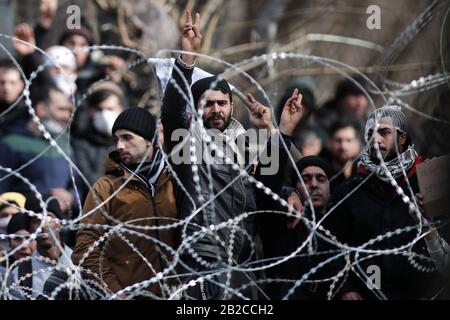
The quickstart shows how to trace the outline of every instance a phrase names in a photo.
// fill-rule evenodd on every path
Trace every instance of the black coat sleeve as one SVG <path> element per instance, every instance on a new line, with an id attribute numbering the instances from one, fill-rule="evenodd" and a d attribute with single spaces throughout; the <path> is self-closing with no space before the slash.
<path id="1" fill-rule="evenodd" d="M 349 209 L 350 202 L 347 200 L 341 202 L 352 190 L 351 184 L 347 181 L 339 187 L 333 195 L 329 203 L 327 213 L 332 210 L 322 224 L 324 228 L 331 232 L 331 233 L 340 243 L 352 246 L 354 241 L 352 239 L 353 221 L 350 208 Z M 344 277 L 345 280 L 343 284 L 341 279 L 335 288 L 341 287 L 340 288 L 335 296 L 336 299 L 340 299 L 342 295 L 348 292 L 358 292 L 358 278 L 352 271 L 348 271 L 348 277 Z M 344 256 L 332 261 L 326 268 L 327 273 L 331 276 L 336 276 L 345 266 L 346 261 Z M 324 250 L 339 250 L 336 254 L 342 253 L 344 249 L 338 247 L 334 244 L 328 242 L 324 242 Z M 350 258 L 354 253 L 350 252 Z"/>
<path id="2" fill-rule="evenodd" d="M 164 142 L 170 152 L 179 141 L 171 141 L 172 133 L 177 129 L 183 128 L 185 129 L 189 128 L 190 117 L 187 111 L 188 102 L 184 96 L 180 93 L 180 89 L 184 93 L 186 97 L 189 97 L 190 88 L 186 86 L 184 79 L 190 87 L 192 79 L 193 69 L 188 69 L 184 67 L 176 60 L 172 73 L 171 79 L 167 86 L 163 99 L 161 118 L 164 130 Z"/>

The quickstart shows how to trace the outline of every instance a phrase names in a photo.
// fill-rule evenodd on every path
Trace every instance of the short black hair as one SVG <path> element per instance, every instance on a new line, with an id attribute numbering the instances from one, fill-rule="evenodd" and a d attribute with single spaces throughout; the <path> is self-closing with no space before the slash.
<path id="1" fill-rule="evenodd" d="M 116 96 L 119 100 L 121 105 L 124 106 L 124 102 L 122 97 L 120 96 L 115 92 L 111 90 L 105 89 L 98 89 L 100 90 L 96 90 L 91 94 L 90 94 L 87 100 L 87 104 L 90 108 L 98 105 L 112 96 Z"/>
<path id="2" fill-rule="evenodd" d="M 31 88 L 30 92 L 30 96 L 33 106 L 35 107 L 37 103 L 43 103 L 47 104 L 51 101 L 51 97 L 50 95 L 51 91 L 56 91 L 62 93 L 63 93 L 61 90 L 56 87 L 52 85 L 33 85 L 29 88 Z"/>
<path id="3" fill-rule="evenodd" d="M 0 59 L 0 69 L 14 70 L 18 72 L 19 74 L 19 70 L 15 64 L 11 60 L 7 59 Z"/>
<path id="4" fill-rule="evenodd" d="M 29 223 L 28 222 L 28 218 L 26 214 L 22 212 L 18 212 L 12 216 L 7 226 L 7 234 L 15 234 L 17 231 L 22 230 L 28 230 Z"/>
<path id="5" fill-rule="evenodd" d="M 42 199 L 46 207 L 47 212 L 51 212 L 55 215 L 57 219 L 64 219 L 65 217 L 64 213 L 61 208 L 58 201 L 52 194 L 48 193 L 42 194 Z M 39 199 L 33 194 L 30 193 L 26 195 L 25 209 L 28 211 L 32 211 L 36 213 L 42 213 L 43 211 L 41 207 L 41 203 Z M 27 231 L 31 232 L 31 216 L 27 214 L 27 224 L 26 222 Z"/>
<path id="6" fill-rule="evenodd" d="M 192 84 L 191 89 L 192 94 L 195 105 L 195 107 L 198 107 L 198 104 L 203 94 L 208 90 L 220 91 L 224 94 L 228 94 L 231 104 L 233 101 L 233 96 L 231 88 L 228 82 L 224 79 L 220 78 L 216 76 L 209 77 L 203 78 L 199 80 Z M 211 86 L 214 84 L 213 88 Z"/>
<path id="7" fill-rule="evenodd" d="M 299 130 L 297 134 L 295 135 L 297 139 L 296 139 L 298 143 L 299 146 L 303 146 L 305 143 L 313 138 L 317 138 L 320 139 L 320 135 L 313 128 L 307 127 L 306 128 Z"/>
<path id="8" fill-rule="evenodd" d="M 329 181 L 333 176 L 333 171 L 331 166 L 329 162 L 321 156 L 316 156 L 312 155 L 304 157 L 296 162 L 296 167 L 300 174 L 304 171 L 303 170 L 311 166 L 315 166 L 320 168 L 324 171 Z M 292 187 L 295 187 L 299 180 L 297 173 L 293 167 L 291 174 L 291 179 Z"/>
<path id="9" fill-rule="evenodd" d="M 358 83 L 362 88 L 366 89 L 366 82 L 364 78 L 360 76 L 356 76 L 352 78 L 354 79 L 344 79 L 339 82 L 336 89 L 335 100 L 338 101 L 342 100 L 344 98 L 349 95 L 365 95 L 365 92 L 355 83 Z"/>
<path id="10" fill-rule="evenodd" d="M 360 124 L 355 120 L 349 117 L 345 117 L 338 120 L 332 124 L 329 130 L 329 138 L 333 137 L 336 133 L 338 131 L 342 129 L 350 127 L 354 129 L 356 138 L 361 139 L 360 131 L 361 129 Z"/>

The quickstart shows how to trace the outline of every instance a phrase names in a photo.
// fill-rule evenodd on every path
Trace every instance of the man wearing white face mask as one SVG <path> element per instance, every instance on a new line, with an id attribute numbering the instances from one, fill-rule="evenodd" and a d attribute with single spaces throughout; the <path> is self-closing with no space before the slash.
<path id="1" fill-rule="evenodd" d="M 114 145 L 113 138 L 111 134 L 113 125 L 118 116 L 124 109 L 124 97 L 119 87 L 115 88 L 102 88 L 94 91 L 87 99 L 87 107 L 85 111 L 80 112 L 77 122 L 77 126 L 73 133 L 72 145 L 74 150 L 74 155 L 79 168 L 89 182 L 89 186 L 82 180 L 77 182 L 82 202 L 89 191 L 89 187 L 103 175 L 104 170 L 103 163 L 98 159 L 104 159 L 109 153 Z"/>
<path id="2" fill-rule="evenodd" d="M 26 43 L 18 41 L 13 41 L 15 51 L 19 56 L 20 63 L 27 78 L 41 65 L 45 65 L 45 69 L 37 74 L 33 83 L 38 83 L 41 85 L 54 86 L 63 92 L 66 96 L 71 97 L 75 94 L 77 87 L 75 82 L 77 78 L 77 64 L 75 55 L 69 48 L 62 46 L 52 46 L 47 49 L 45 55 L 35 49 L 36 38 L 32 29 L 26 24 L 22 24 L 17 27 L 15 36 Z"/>
<path id="3" fill-rule="evenodd" d="M 19 170 L 20 175 L 24 177 L 41 192 L 51 194 L 57 197 L 63 210 L 71 207 L 74 202 L 75 193 L 73 189 L 69 161 L 54 147 L 50 147 L 50 142 L 45 137 L 41 126 L 28 116 L 10 127 L 9 133 L 0 139 L 0 165 L 5 168 L 10 168 L 14 170 Z M 45 129 L 52 137 L 66 156 L 70 157 L 72 152 L 67 137 L 64 133 L 71 115 L 73 105 L 63 93 L 54 87 L 32 87 L 31 100 L 37 116 Z M 9 174 L 4 170 L 0 170 L 0 192 L 12 191 L 27 194 L 31 192 L 30 186 L 20 178 Z"/>
<path id="4" fill-rule="evenodd" d="M 48 55 L 47 62 L 49 66 L 49 70 L 50 74 L 55 86 L 63 92 L 66 96 L 70 97 L 75 94 L 76 88 L 76 73 L 77 67 L 76 60 L 75 56 L 70 49 L 62 46 L 52 46 L 46 51 Z"/>

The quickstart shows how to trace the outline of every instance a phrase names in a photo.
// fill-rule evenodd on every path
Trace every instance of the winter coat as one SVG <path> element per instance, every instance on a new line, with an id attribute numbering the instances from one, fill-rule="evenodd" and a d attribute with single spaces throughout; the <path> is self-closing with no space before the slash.
<path id="1" fill-rule="evenodd" d="M 10 168 L 14 170 L 21 168 L 19 172 L 23 177 L 27 178 L 32 185 L 34 185 L 39 192 L 44 193 L 50 192 L 54 188 L 63 188 L 73 192 L 70 168 L 70 164 L 58 151 L 55 147 L 50 146 L 50 143 L 42 137 L 37 136 L 26 127 L 26 122 L 18 122 L 8 130 L 9 133 L 0 139 L 0 165 L 6 168 Z M 13 175 L 8 178 L 0 181 L 0 192 L 17 192 L 25 194 L 30 193 L 31 189 L 26 182 Z M 62 134 L 56 141 L 64 153 L 69 157 L 71 156 L 71 149 L 66 137 Z M 0 169 L 0 179 L 8 174 L 4 171 Z"/>
<path id="2" fill-rule="evenodd" d="M 360 166 L 358 170 L 358 174 L 347 181 L 335 192 L 330 203 L 329 208 L 337 206 L 324 221 L 324 226 L 342 243 L 354 247 L 362 246 L 382 235 L 404 228 L 417 226 L 410 214 L 408 206 L 391 185 L 370 174 L 364 167 Z M 358 257 L 354 250 L 350 254 L 350 261 L 354 263 L 357 257 L 359 264 L 352 265 L 359 274 L 364 271 L 367 277 L 372 275 L 379 270 L 381 291 L 387 299 L 415 299 L 430 298 L 433 294 L 434 283 L 437 278 L 436 272 L 430 272 L 433 268 L 432 261 L 413 255 L 407 251 L 411 248 L 413 254 L 428 256 L 425 243 L 423 238 L 413 245 L 389 254 L 383 254 L 365 253 L 360 252 Z M 409 231 L 391 235 L 363 247 L 368 250 L 385 250 L 399 248 L 413 241 L 418 236 L 418 228 Z M 374 280 L 364 281 L 359 278 L 351 271 L 336 298 L 347 292 L 355 291 L 360 293 L 366 300 L 375 298 L 374 292 L 368 289 L 378 282 Z M 411 199 L 414 194 L 419 192 L 416 171 L 416 165 L 424 160 L 417 156 L 414 166 L 407 172 L 408 180 L 401 177 L 397 182 L 407 196 Z M 344 267 L 344 257 L 331 265 L 336 273 Z M 337 204 L 346 197 L 342 204 Z M 407 181 L 412 189 L 411 193 Z M 425 268 L 422 272 L 419 268 Z"/>
<path id="3" fill-rule="evenodd" d="M 137 227 L 159 227 L 175 223 L 176 213 L 175 201 L 169 172 L 166 170 L 162 172 L 156 183 L 156 195 L 153 199 L 149 190 L 144 181 L 135 176 L 122 188 L 126 180 L 130 178 L 131 173 L 120 165 L 118 153 L 112 151 L 105 163 L 105 175 L 96 182 L 89 193 L 83 207 L 83 213 L 87 215 L 80 221 L 84 224 L 98 224 L 110 227 L 106 229 L 90 226 L 84 226 L 77 232 L 75 249 L 72 258 L 73 262 L 91 271 L 104 280 L 109 289 L 116 292 L 128 286 L 148 280 L 164 269 L 171 266 L 174 257 L 172 252 L 157 241 L 159 241 L 176 250 L 177 241 L 175 228 L 146 230 Z M 94 243 L 120 223 L 129 223 L 121 226 L 120 232 L 114 232 L 97 246 L 93 247 Z M 160 286 L 165 284 L 158 281 L 147 289 L 156 294 L 161 294 Z M 105 202 L 101 208 L 96 209 L 98 204 Z M 87 250 L 92 251 L 85 257 Z"/>
<path id="4" fill-rule="evenodd" d="M 177 59 L 176 66 L 183 74 L 182 78 L 174 68 L 172 78 L 177 87 L 170 81 L 164 94 L 161 118 L 164 130 L 165 144 L 177 178 L 174 182 L 178 213 L 179 219 L 190 219 L 186 227 L 186 237 L 198 235 L 190 241 L 182 253 L 186 256 L 187 261 L 192 260 L 192 251 L 210 263 L 224 264 L 229 264 L 230 256 L 233 265 L 255 260 L 254 237 L 256 231 L 255 222 L 255 214 L 245 216 L 244 213 L 255 213 L 258 200 L 267 196 L 263 194 L 257 197 L 254 183 L 250 182 L 248 178 L 240 175 L 240 171 L 232 168 L 232 164 L 212 160 L 214 152 L 205 149 L 206 133 L 202 132 L 201 119 L 195 119 L 191 129 L 191 116 L 185 100 L 177 88 L 181 88 L 187 96 L 189 91 L 184 84 L 184 77 L 190 85 L 193 71 L 182 66 Z M 261 165 L 256 166 L 249 161 L 248 145 L 243 148 L 234 144 L 240 135 L 246 131 L 238 121 L 232 118 L 230 123 L 223 133 L 211 136 L 218 145 L 224 146 L 225 153 L 235 163 L 241 165 L 241 170 L 245 167 L 249 175 L 253 175 L 266 186 L 275 191 L 275 183 L 280 185 L 284 172 L 280 167 L 275 175 L 260 175 Z M 179 129 L 184 129 L 186 134 L 181 136 L 188 145 L 187 151 L 189 152 L 189 142 L 194 138 L 197 154 L 197 158 L 202 160 L 196 167 L 198 171 L 198 184 L 195 183 L 194 167 L 189 161 L 178 163 L 174 162 L 174 156 L 182 154 L 183 141 L 172 141 L 172 134 Z M 237 275 L 235 271 L 231 278 L 231 286 L 236 289 L 249 282 L 254 277 L 251 273 Z M 223 297 L 218 289 L 212 286 L 206 288 L 207 295 L 217 299 Z M 279 143 L 281 138 L 279 134 L 267 141 L 267 148 L 271 148 L 271 143 Z M 219 226 L 228 221 L 226 226 L 209 233 L 204 232 L 205 228 L 209 229 L 213 226 Z M 192 268 L 196 270 L 206 269 L 197 262 L 192 262 Z M 290 148 L 290 142 L 288 137 L 282 137 Z M 245 159 L 245 165 L 243 166 L 237 159 Z M 281 152 L 285 150 L 279 147 L 276 152 Z M 203 154 L 197 151 L 203 147 Z M 223 261 L 216 261 L 219 257 Z M 221 279 L 215 279 L 220 283 Z"/>

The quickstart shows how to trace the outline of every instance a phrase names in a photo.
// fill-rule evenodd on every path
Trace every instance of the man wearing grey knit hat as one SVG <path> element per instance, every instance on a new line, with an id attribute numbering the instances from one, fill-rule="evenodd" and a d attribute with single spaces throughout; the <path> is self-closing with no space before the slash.
<path id="1" fill-rule="evenodd" d="M 399 106 L 385 106 L 376 110 L 369 116 L 365 128 L 366 147 L 361 156 L 357 174 L 336 190 L 328 206 L 333 209 L 324 222 L 324 226 L 334 235 L 339 243 L 344 243 L 353 248 L 364 248 L 373 252 L 350 251 L 349 257 L 352 264 L 359 264 L 354 273 L 350 271 L 342 284 L 342 288 L 335 293 L 335 297 L 345 300 L 378 299 L 429 299 L 439 293 L 438 283 L 439 275 L 435 272 L 424 272 L 428 269 L 433 270 L 433 265 L 430 259 L 422 258 L 415 261 L 419 264 L 412 263 L 411 259 L 418 256 L 429 257 L 424 239 L 419 237 L 419 223 L 413 217 L 419 208 L 416 204 L 421 202 L 414 200 L 419 191 L 415 166 L 424 160 L 418 156 L 408 136 L 406 118 Z M 332 263 L 332 268 L 336 273 L 343 269 L 346 262 L 343 258 Z M 398 254 L 406 246 L 410 250 L 404 254 Z M 407 245 L 412 243 L 416 244 L 412 247 Z M 393 250 L 387 253 L 383 250 Z"/>
<path id="2" fill-rule="evenodd" d="M 110 153 L 105 163 L 105 174 L 92 187 L 84 203 L 83 212 L 86 216 L 81 220 L 85 226 L 78 231 L 76 244 L 72 257 L 73 262 L 90 271 L 90 278 L 101 285 L 115 294 L 125 288 L 155 277 L 171 263 L 174 251 L 167 251 L 167 246 L 176 249 L 174 228 L 164 228 L 164 225 L 172 223 L 176 216 L 176 209 L 170 173 L 164 163 L 163 152 L 158 146 L 156 119 L 144 108 L 135 107 L 126 110 L 119 115 L 112 128 L 112 133 L 116 140 L 116 150 Z M 169 282 L 155 281 L 155 284 L 122 294 L 112 295 L 113 299 L 128 299 L 135 296 L 150 295 L 156 297 L 167 294 Z M 112 233 L 108 229 L 123 224 Z M 109 228 L 99 228 L 98 225 L 107 225 Z M 106 237 L 105 241 L 101 241 L 101 237 Z"/>

